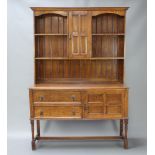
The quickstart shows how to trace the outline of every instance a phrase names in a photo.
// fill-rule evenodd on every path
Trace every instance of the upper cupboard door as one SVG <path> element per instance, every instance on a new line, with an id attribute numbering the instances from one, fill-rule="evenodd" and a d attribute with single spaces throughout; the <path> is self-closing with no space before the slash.
<path id="1" fill-rule="evenodd" d="M 87 58 L 91 56 L 91 15 L 89 11 L 73 11 L 69 12 L 69 56 L 72 58 Z"/>

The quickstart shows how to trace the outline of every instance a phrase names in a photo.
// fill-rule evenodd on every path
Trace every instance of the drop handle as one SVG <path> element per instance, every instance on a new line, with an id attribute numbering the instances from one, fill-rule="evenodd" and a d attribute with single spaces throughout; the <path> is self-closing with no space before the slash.
<path id="1" fill-rule="evenodd" d="M 44 115 L 43 111 L 40 111 L 40 116 L 43 116 Z"/>
<path id="2" fill-rule="evenodd" d="M 44 97 L 42 96 L 39 97 L 41 102 L 42 101 L 44 100 Z"/>
<path id="3" fill-rule="evenodd" d="M 71 97 L 72 101 L 75 101 L 76 98 L 75 95 L 72 95 Z"/>

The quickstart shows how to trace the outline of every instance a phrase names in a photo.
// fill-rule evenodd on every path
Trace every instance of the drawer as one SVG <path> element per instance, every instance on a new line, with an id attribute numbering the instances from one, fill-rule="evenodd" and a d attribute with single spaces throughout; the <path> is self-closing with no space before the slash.
<path id="1" fill-rule="evenodd" d="M 33 93 L 33 98 L 34 102 L 75 102 L 79 101 L 77 102 L 81 101 L 81 97 L 80 92 L 69 91 L 65 92 L 67 91 L 60 91 L 44 90 L 35 90 Z"/>
<path id="2" fill-rule="evenodd" d="M 35 106 L 34 109 L 34 117 L 37 118 L 82 118 L 82 107 L 80 106 L 62 105 L 64 106 L 54 105 L 52 106 Z"/>

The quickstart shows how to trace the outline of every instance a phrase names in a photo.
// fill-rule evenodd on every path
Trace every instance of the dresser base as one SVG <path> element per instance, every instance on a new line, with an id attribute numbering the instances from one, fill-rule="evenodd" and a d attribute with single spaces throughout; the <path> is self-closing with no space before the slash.
<path id="1" fill-rule="evenodd" d="M 128 149 L 128 140 L 127 135 L 128 123 L 128 119 L 121 119 L 120 122 L 120 135 L 118 136 L 82 136 L 82 137 L 80 136 L 76 137 L 72 136 L 68 137 L 48 137 L 40 136 L 40 121 L 38 120 L 36 120 L 37 126 L 37 134 L 35 137 L 34 132 L 35 132 L 34 125 L 35 120 L 31 120 L 31 124 L 32 136 L 32 141 L 31 146 L 32 144 L 32 150 L 35 150 L 36 148 L 36 143 L 35 143 L 36 141 L 47 140 L 113 140 L 111 141 L 117 140 L 121 140 L 123 141 L 124 149 Z"/>

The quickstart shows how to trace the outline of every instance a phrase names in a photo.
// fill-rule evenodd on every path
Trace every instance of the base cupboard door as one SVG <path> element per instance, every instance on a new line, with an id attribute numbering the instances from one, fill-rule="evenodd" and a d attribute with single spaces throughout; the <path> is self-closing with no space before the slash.
<path id="1" fill-rule="evenodd" d="M 84 115 L 86 119 L 98 119 L 111 118 L 113 119 L 122 118 L 124 113 L 124 104 L 125 94 L 123 90 L 100 90 L 96 91 L 88 91 L 85 98 L 85 104 L 84 109 L 85 115 Z"/>

